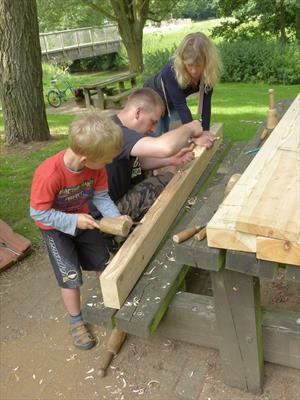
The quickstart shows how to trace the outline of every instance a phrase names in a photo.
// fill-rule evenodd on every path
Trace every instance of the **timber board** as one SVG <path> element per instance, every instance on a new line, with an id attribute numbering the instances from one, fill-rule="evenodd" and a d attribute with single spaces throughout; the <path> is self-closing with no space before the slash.
<path id="1" fill-rule="evenodd" d="M 137 226 L 127 239 L 106 269 L 101 275 L 100 280 L 104 302 L 107 307 L 116 308 L 120 308 L 137 281 L 139 277 L 158 247 L 165 234 L 176 217 L 191 191 L 205 169 L 210 160 L 220 145 L 221 140 L 217 140 L 212 148 L 209 150 L 196 146 L 195 151 L 195 158 L 188 168 L 176 173 L 144 217 L 141 225 Z M 216 124 L 211 127 L 211 131 L 217 136 L 222 136 L 222 124 Z"/>
<path id="2" fill-rule="evenodd" d="M 169 304 L 180 287 L 188 271 L 189 267 L 176 263 L 172 256 L 172 245 L 169 243 L 169 252 L 165 247 L 160 257 L 159 254 L 147 267 L 144 273 L 140 278 L 123 305 L 120 310 L 116 313 L 115 318 L 116 324 L 119 329 L 142 337 L 148 337 L 155 331 Z"/>
<path id="3" fill-rule="evenodd" d="M 298 156 L 300 148 L 297 132 L 299 121 L 300 98 L 299 94 L 250 164 L 211 220 L 207 227 L 208 245 L 212 247 L 256 253 L 257 257 L 264 260 L 300 265 L 299 250 L 299 230 L 300 220 L 298 216 L 300 212 L 299 201 L 299 178 L 297 181 L 297 171 L 300 167 Z M 287 184 L 287 179 L 283 179 L 283 185 L 279 194 L 283 194 L 282 209 L 277 198 L 276 213 L 271 216 L 262 209 L 263 216 L 268 214 L 268 223 L 273 225 L 264 227 L 256 227 L 257 231 L 253 235 L 253 225 L 251 229 L 244 220 L 244 226 L 240 218 L 243 212 L 245 214 L 246 200 L 253 190 L 264 190 L 263 185 L 258 184 L 260 171 L 270 177 L 274 175 L 265 172 L 271 164 L 271 170 L 279 172 L 276 166 L 277 149 L 284 154 L 291 155 L 293 167 L 288 169 L 288 174 L 293 177 L 292 182 L 293 188 L 286 192 L 291 196 L 286 196 L 284 192 Z M 279 258 L 275 258 L 275 254 L 272 250 L 272 246 L 262 245 L 261 235 L 280 236 L 281 242 L 274 242 L 274 248 L 278 248 L 277 254 Z M 275 179 L 270 178 L 270 189 L 264 192 L 271 194 Z M 256 201 L 252 201 L 248 207 L 250 211 L 256 206 Z M 279 230 L 276 224 L 277 219 L 283 225 L 283 229 Z M 285 221 L 290 221 L 287 229 Z M 271 206 L 267 210 L 275 208 Z M 254 212 L 258 212 L 257 206 Z M 281 160 L 285 160 L 282 155 Z M 273 192 L 272 199 L 275 196 Z"/>

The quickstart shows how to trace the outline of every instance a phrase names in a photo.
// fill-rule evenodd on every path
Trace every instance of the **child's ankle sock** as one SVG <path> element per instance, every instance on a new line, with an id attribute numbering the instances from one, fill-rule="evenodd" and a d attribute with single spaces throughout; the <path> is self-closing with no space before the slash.
<path id="1" fill-rule="evenodd" d="M 81 313 L 76 316 L 74 316 L 70 315 L 69 318 L 70 324 L 75 324 L 82 321 L 83 320 L 82 315 Z"/>

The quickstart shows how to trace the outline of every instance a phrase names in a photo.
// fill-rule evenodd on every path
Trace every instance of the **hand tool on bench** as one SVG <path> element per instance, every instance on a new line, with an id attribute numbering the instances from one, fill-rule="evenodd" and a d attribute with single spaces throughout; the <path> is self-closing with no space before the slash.
<path id="1" fill-rule="evenodd" d="M 268 93 L 269 97 L 269 108 L 267 114 L 267 118 L 266 127 L 262 132 L 260 136 L 260 141 L 262 142 L 276 126 L 278 123 L 278 115 L 277 110 L 275 106 L 274 95 L 274 89 L 269 89 Z"/>
<path id="2" fill-rule="evenodd" d="M 127 237 L 133 225 L 139 224 L 140 223 L 135 223 L 132 221 L 128 219 L 117 218 L 103 217 L 99 222 L 99 228 L 102 232 L 117 236 Z"/>
<path id="3" fill-rule="evenodd" d="M 173 235 L 173 241 L 176 243 L 180 243 L 192 237 L 199 241 L 205 238 L 206 234 L 206 225 L 202 226 L 196 226 L 189 228 L 185 229 L 177 234 Z"/>
<path id="4" fill-rule="evenodd" d="M 115 327 L 112 331 L 107 343 L 107 347 L 105 352 L 101 360 L 100 364 L 100 368 L 98 372 L 99 376 L 103 377 L 106 375 L 107 369 L 109 366 L 113 358 L 119 351 L 122 345 L 126 338 L 126 333 L 120 330 Z"/>
<path id="5" fill-rule="evenodd" d="M 203 240 L 206 236 L 206 225 L 204 226 L 195 234 L 193 238 L 198 241 L 199 241 Z"/>
<path id="6" fill-rule="evenodd" d="M 173 236 L 173 241 L 176 243 L 180 243 L 192 237 L 196 240 L 199 241 L 203 240 L 206 236 L 206 225 L 202 225 L 204 226 L 196 226 L 189 228 L 186 229 L 174 235 Z M 225 187 L 223 201 L 229 193 L 240 178 L 241 174 L 237 173 L 232 175 Z"/>
<path id="7" fill-rule="evenodd" d="M 173 236 L 173 241 L 176 243 L 180 243 L 190 238 L 200 231 L 202 227 L 200 226 L 193 226 L 195 227 L 188 228 L 174 235 Z"/>

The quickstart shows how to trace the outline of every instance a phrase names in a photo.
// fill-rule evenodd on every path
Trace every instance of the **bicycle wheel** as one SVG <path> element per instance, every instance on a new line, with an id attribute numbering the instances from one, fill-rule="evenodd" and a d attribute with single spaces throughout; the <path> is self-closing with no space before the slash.
<path id="1" fill-rule="evenodd" d="M 58 91 L 53 89 L 49 91 L 47 95 L 47 99 L 50 106 L 51 105 L 53 107 L 58 108 L 61 104 L 62 103 L 61 98 Z"/>

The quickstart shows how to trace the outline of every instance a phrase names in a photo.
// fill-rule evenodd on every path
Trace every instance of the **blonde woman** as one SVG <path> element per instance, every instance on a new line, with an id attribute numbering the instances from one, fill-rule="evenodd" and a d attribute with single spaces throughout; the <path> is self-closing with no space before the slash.
<path id="1" fill-rule="evenodd" d="M 187 35 L 182 41 L 172 58 L 166 64 L 157 74 L 151 77 L 145 82 L 144 86 L 150 87 L 160 94 L 166 105 L 166 111 L 165 115 L 158 123 L 155 134 L 158 135 L 169 130 L 171 122 L 180 121 L 184 124 L 192 121 L 193 119 L 191 112 L 188 107 L 186 99 L 189 95 L 199 92 L 199 118 L 202 122 L 203 130 L 208 132 L 210 127 L 211 107 L 211 99 L 214 87 L 218 81 L 221 70 L 221 63 L 216 46 L 207 36 L 200 32 L 196 32 Z"/>

